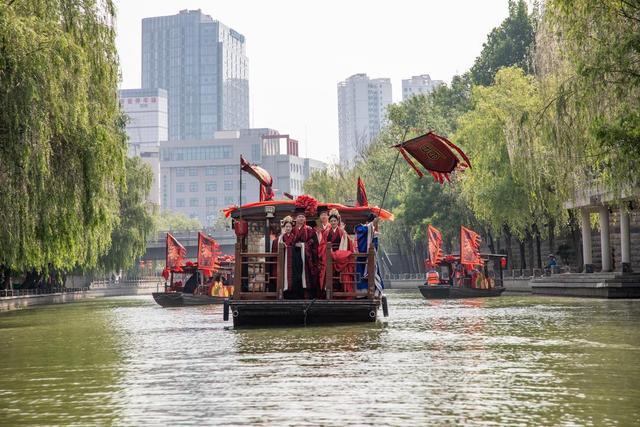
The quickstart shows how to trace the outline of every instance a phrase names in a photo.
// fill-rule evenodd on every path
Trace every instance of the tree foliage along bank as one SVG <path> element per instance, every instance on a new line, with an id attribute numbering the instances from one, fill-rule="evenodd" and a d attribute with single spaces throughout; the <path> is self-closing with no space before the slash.
<path id="1" fill-rule="evenodd" d="M 540 240 L 546 238 L 555 252 L 554 239 L 559 229 L 576 228 L 575 217 L 561 205 L 587 186 L 599 181 L 618 193 L 638 186 L 640 163 L 639 77 L 640 17 L 638 2 L 586 0 L 548 0 L 542 13 L 537 7 L 529 14 L 525 1 L 509 1 L 509 17 L 489 35 L 481 53 L 469 73 L 454 77 L 450 86 L 440 87 L 427 96 L 419 96 L 389 107 L 388 125 L 352 166 L 338 166 L 314 176 L 305 184 L 305 190 L 323 200 L 353 199 L 357 175 L 365 178 L 370 202 L 379 204 L 396 155 L 388 146 L 430 130 L 446 135 L 469 154 L 473 167 L 458 176 L 452 185 L 441 186 L 425 178 L 421 180 L 401 161 L 393 176 L 385 205 L 396 213 L 397 221 L 384 226 L 385 242 L 395 252 L 418 252 L 418 258 L 424 255 L 426 224 L 431 223 L 442 230 L 450 248 L 455 243 L 460 223 L 482 230 L 491 250 L 510 249 L 512 239 L 519 243 L 522 267 L 541 266 Z M 529 247 L 529 257 L 525 260 L 525 246 Z"/>
<path id="2" fill-rule="evenodd" d="M 115 8 L 111 0 L 22 0 L 0 2 L 0 202 L 0 267 L 17 271 L 83 268 L 90 269 L 101 265 L 115 267 L 117 257 L 140 253 L 140 240 L 146 232 L 148 219 L 139 209 L 142 194 L 149 189 L 147 172 L 140 172 L 138 163 L 125 161 L 126 140 L 123 117 L 119 107 L 117 93 L 119 76 L 114 25 Z M 126 241 L 137 233 L 135 242 Z M 106 255 L 111 247 L 115 252 Z"/>

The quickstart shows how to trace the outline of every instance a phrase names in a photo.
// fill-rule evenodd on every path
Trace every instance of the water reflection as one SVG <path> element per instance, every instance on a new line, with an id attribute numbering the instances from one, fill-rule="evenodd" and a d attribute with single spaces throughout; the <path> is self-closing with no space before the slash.
<path id="1" fill-rule="evenodd" d="M 426 301 L 416 292 L 389 292 L 390 317 L 382 323 L 324 327 L 235 330 L 222 320 L 222 306 L 162 309 L 146 297 L 104 300 L 0 315 L 0 333 L 9 345 L 0 348 L 0 356 L 5 362 L 0 372 L 0 423 L 68 424 L 169 425 L 179 424 L 334 425 L 520 424 L 537 425 L 637 425 L 640 421 L 640 301 L 614 301 L 516 297 L 451 301 Z"/>

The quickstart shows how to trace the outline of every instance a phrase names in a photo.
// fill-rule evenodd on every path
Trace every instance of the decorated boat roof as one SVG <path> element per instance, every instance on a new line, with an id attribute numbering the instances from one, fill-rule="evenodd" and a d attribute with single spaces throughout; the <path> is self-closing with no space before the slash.
<path id="1" fill-rule="evenodd" d="M 230 217 L 237 219 L 242 215 L 243 219 L 250 220 L 264 220 L 270 212 L 274 218 L 281 219 L 288 215 L 293 215 L 296 208 L 300 206 L 298 200 L 270 200 L 244 204 L 240 207 L 236 205 L 227 208 L 223 210 L 225 217 Z M 324 203 L 318 202 L 316 208 L 306 213 L 308 217 L 318 217 L 318 209 L 326 208 L 338 210 L 342 220 L 346 223 L 362 223 L 372 214 L 379 216 L 383 220 L 394 220 L 393 213 L 375 206 L 348 206 L 336 203 Z"/>

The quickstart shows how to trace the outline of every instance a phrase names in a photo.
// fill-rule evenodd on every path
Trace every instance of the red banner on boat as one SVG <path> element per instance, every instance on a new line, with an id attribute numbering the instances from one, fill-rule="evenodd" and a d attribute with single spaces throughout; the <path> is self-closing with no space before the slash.
<path id="1" fill-rule="evenodd" d="M 442 244 L 442 235 L 440 231 L 436 228 L 431 225 L 428 225 L 427 233 L 428 241 L 429 260 L 433 266 L 437 265 L 443 259 Z"/>
<path id="2" fill-rule="evenodd" d="M 358 177 L 357 184 L 357 194 L 356 207 L 363 207 L 368 206 L 368 201 L 365 187 L 364 183 L 360 177 Z"/>
<path id="3" fill-rule="evenodd" d="M 446 138 L 433 132 L 428 132 L 426 134 L 394 146 L 398 149 L 410 166 L 415 170 L 419 177 L 423 176 L 422 171 L 415 165 L 414 160 L 424 167 L 434 178 L 438 182 L 442 184 L 445 180 L 450 182 L 450 174 L 455 170 L 461 170 L 471 167 L 470 161 L 464 152 Z"/>
<path id="4" fill-rule="evenodd" d="M 187 252 L 183 245 L 178 242 L 170 233 L 167 233 L 166 240 L 166 268 L 170 270 L 181 271 L 182 264 Z"/>
<path id="5" fill-rule="evenodd" d="M 219 261 L 219 257 L 221 253 L 218 243 L 212 238 L 199 231 L 198 236 L 198 269 L 202 270 L 209 275 L 218 270 L 220 266 Z"/>
<path id="6" fill-rule="evenodd" d="M 480 255 L 480 248 L 481 238 L 479 234 L 461 225 L 460 238 L 460 264 L 472 266 L 475 265 L 483 265 L 483 261 Z"/>

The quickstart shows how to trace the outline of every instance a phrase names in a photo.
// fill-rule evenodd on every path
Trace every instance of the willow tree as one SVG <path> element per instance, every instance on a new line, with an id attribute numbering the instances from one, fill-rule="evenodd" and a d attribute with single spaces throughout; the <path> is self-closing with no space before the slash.
<path id="1" fill-rule="evenodd" d="M 558 178 L 558 189 L 564 191 L 566 197 L 572 197 L 586 186 L 590 186 L 599 181 L 617 193 L 640 184 L 637 171 L 640 167 L 640 72 L 640 5 L 637 1 L 615 0 L 547 0 L 537 38 L 536 69 L 546 108 L 544 116 L 545 138 L 551 142 L 557 162 L 565 171 Z"/>
<path id="2" fill-rule="evenodd" d="M 0 2 L 0 225 L 0 264 L 7 268 L 22 270 L 68 269 L 75 266 L 92 267 L 109 248 L 112 231 L 118 222 L 119 204 L 118 192 L 125 184 L 125 135 L 117 98 L 118 68 L 113 20 L 115 11 L 111 0 L 21 0 Z"/>

